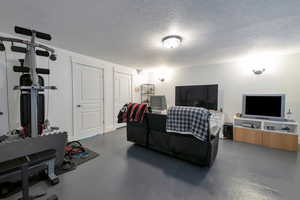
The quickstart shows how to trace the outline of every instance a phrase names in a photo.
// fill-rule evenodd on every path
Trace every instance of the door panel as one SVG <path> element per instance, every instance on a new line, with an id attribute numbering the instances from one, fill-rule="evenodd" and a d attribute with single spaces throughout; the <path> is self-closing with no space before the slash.
<path id="1" fill-rule="evenodd" d="M 8 112 L 7 95 L 7 91 L 6 72 L 6 66 L 4 54 L 3 52 L 0 52 L 0 135 L 1 135 L 5 134 L 8 130 Z"/>
<path id="2" fill-rule="evenodd" d="M 82 95 L 81 100 L 84 101 L 91 101 L 98 100 L 101 98 L 101 94 L 98 92 L 94 92 L 96 91 L 100 91 L 101 89 L 101 81 L 99 77 L 99 76 L 103 76 L 98 72 L 93 70 L 83 70 L 81 71 L 82 85 Z"/>
<path id="3" fill-rule="evenodd" d="M 92 136 L 98 134 L 103 133 L 103 77 L 103 70 L 89 66 L 79 64 L 75 63 L 73 70 L 73 76 L 74 98 L 74 138 L 83 138 Z"/>
<path id="4" fill-rule="evenodd" d="M 119 112 L 123 105 L 132 101 L 132 85 L 131 87 L 132 82 L 132 78 L 130 74 L 115 72 L 115 109 L 114 107 L 115 113 L 115 127 L 118 128 L 122 127 L 126 125 L 125 123 L 118 124 L 117 121 L 117 117 Z"/>
<path id="5" fill-rule="evenodd" d="M 100 117 L 100 113 L 99 111 L 101 110 L 96 110 L 92 111 L 88 111 L 82 112 L 81 116 L 82 126 L 81 126 L 83 130 L 88 129 L 93 129 L 95 127 L 99 127 L 101 126 L 101 122 L 98 120 Z"/>

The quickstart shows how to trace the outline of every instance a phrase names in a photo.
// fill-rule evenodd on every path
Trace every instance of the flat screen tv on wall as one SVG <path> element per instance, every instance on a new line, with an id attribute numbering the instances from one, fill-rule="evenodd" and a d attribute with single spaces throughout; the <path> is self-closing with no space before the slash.
<path id="1" fill-rule="evenodd" d="M 216 84 L 212 85 L 202 85 L 182 86 L 176 86 L 175 89 L 175 105 L 178 106 L 188 106 L 203 107 L 207 109 L 216 110 L 218 109 L 218 86 L 219 85 Z"/>

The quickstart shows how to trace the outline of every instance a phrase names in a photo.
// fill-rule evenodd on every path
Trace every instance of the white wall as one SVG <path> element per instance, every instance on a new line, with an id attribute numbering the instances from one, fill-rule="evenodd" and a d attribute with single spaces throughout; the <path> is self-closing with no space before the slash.
<path id="1" fill-rule="evenodd" d="M 234 114 L 240 112 L 242 108 L 242 94 L 249 93 L 281 93 L 286 94 L 286 109 L 291 108 L 296 121 L 300 122 L 300 54 L 295 54 L 291 55 L 279 56 L 272 58 L 277 60 L 271 65 L 266 67 L 266 71 L 261 75 L 254 75 L 250 66 L 246 66 L 243 62 L 235 62 L 187 68 L 178 68 L 171 72 L 171 76 L 164 82 L 157 81 L 157 77 L 153 76 L 153 81 L 156 82 L 156 88 L 157 94 L 165 94 L 169 105 L 175 105 L 175 86 L 180 85 L 213 84 L 218 83 L 220 88 L 220 104 L 219 106 L 223 108 L 225 115 L 225 120 L 231 122 Z"/>
<path id="2" fill-rule="evenodd" d="M 7 107 L 8 107 L 6 95 L 1 95 L 7 93 L 6 76 L 6 67 L 5 58 L 5 54 L 4 52 L 0 52 L 0 112 L 4 113 L 2 114 L 4 115 L 0 115 L 0 136 L 1 134 L 1 133 L 5 133 L 8 129 L 8 122 Z"/>
<path id="3" fill-rule="evenodd" d="M 52 126 L 57 126 L 69 133 L 69 137 L 72 138 L 73 134 L 72 105 L 72 62 L 80 63 L 97 67 L 104 69 L 104 127 L 105 133 L 114 129 L 114 121 L 113 116 L 114 109 L 113 105 L 114 95 L 113 89 L 114 79 L 114 70 L 125 71 L 129 73 L 135 74 L 135 70 L 120 65 L 90 57 L 66 50 L 55 47 L 58 60 L 54 62 L 50 62 L 50 85 L 55 85 L 59 89 L 55 91 L 49 91 L 49 111 L 46 110 L 46 114 L 50 120 Z M 20 74 L 13 72 L 12 69 L 13 65 L 19 65 L 18 58 L 24 58 L 24 54 L 13 53 L 9 51 L 10 49 L 10 44 L 6 46 L 7 48 L 7 61 L 6 66 L 8 70 L 8 84 L 9 94 L 8 98 L 9 102 L 9 119 L 10 123 L 9 125 L 10 129 L 18 128 L 20 127 L 19 112 L 19 92 L 12 90 L 13 86 L 18 85 L 19 78 Z M 38 57 L 38 67 L 42 67 L 47 68 L 48 64 L 48 59 L 43 57 Z M 48 85 L 48 76 L 44 76 L 46 85 Z M 0 59 L 5 59 L 2 55 Z M 0 93 L 2 95 L 6 96 L 8 95 Z M 47 92 L 46 93 L 46 101 L 47 99 Z M 47 110 L 47 101 L 46 103 L 46 108 Z M 2 60 L 0 62 L 6 62 Z M 1 34 L 7 36 L 9 35 Z"/>

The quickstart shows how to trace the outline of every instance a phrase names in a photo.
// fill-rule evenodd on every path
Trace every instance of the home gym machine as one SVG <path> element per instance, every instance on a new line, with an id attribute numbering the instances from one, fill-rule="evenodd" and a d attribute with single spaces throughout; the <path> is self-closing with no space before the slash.
<path id="1" fill-rule="evenodd" d="M 36 137 L 41 134 L 43 129 L 45 108 L 45 103 L 43 91 L 49 89 L 56 89 L 56 86 L 44 86 L 44 79 L 37 74 L 44 74 L 49 75 L 51 70 L 42 68 L 37 68 L 36 55 L 40 56 L 49 57 L 52 62 L 56 60 L 55 50 L 42 44 L 36 42 L 36 38 L 47 40 L 51 40 L 51 36 L 48 34 L 15 26 L 15 32 L 23 35 L 30 36 L 32 40 L 24 40 L 16 38 L 10 38 L 0 37 L 0 50 L 4 51 L 5 49 L 3 42 L 11 42 L 11 52 L 25 53 L 25 60 L 20 59 L 21 66 L 14 66 L 13 68 L 14 72 L 24 73 L 20 77 L 20 85 L 13 89 L 21 91 L 20 103 L 21 123 L 23 130 L 23 135 L 26 137 Z M 26 48 L 18 46 L 15 46 L 16 43 L 25 44 Z"/>
<path id="2" fill-rule="evenodd" d="M 13 88 L 21 91 L 20 98 L 20 113 L 22 130 L 20 136 L 28 138 L 24 140 L 5 141 L 0 143 L 0 166 L 4 165 L 10 170 L 0 170 L 0 177 L 4 177 L 12 176 L 21 172 L 23 183 L 23 200 L 35 199 L 29 196 L 28 191 L 28 174 L 30 169 L 35 168 L 41 168 L 46 169 L 46 173 L 52 185 L 58 184 L 59 180 L 54 171 L 55 165 L 61 165 L 64 158 L 64 148 L 67 141 L 67 133 L 63 132 L 42 136 L 45 120 L 45 103 L 44 90 L 51 90 L 58 89 L 54 86 L 45 86 L 43 77 L 38 74 L 49 75 L 51 70 L 37 67 L 36 56 L 40 56 L 49 57 L 50 60 L 55 61 L 56 57 L 55 50 L 43 44 L 36 42 L 37 38 L 50 41 L 51 35 L 37 31 L 15 26 L 15 33 L 31 37 L 30 41 L 17 38 L 0 37 L 0 51 L 5 51 L 5 46 L 3 42 L 11 42 L 11 52 L 25 53 L 25 59 L 20 59 L 21 66 L 14 66 L 13 69 L 14 72 L 22 73 L 19 80 L 19 85 Z M 14 44 L 21 44 L 27 47 L 17 46 Z M 13 160 L 21 160 L 25 160 L 21 162 L 16 162 Z M 15 170 L 13 174 L 10 173 L 12 168 Z"/>

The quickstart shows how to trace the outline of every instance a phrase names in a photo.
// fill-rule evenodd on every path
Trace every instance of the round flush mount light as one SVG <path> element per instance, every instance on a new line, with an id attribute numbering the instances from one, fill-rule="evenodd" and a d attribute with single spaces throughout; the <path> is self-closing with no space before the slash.
<path id="1" fill-rule="evenodd" d="M 181 45 L 182 41 L 182 37 L 181 37 L 177 35 L 170 35 L 168 36 L 167 36 L 163 38 L 162 39 L 162 43 L 163 47 L 172 49 L 177 48 Z"/>

